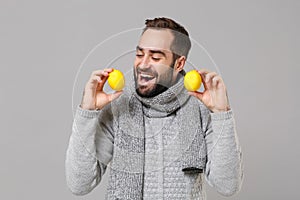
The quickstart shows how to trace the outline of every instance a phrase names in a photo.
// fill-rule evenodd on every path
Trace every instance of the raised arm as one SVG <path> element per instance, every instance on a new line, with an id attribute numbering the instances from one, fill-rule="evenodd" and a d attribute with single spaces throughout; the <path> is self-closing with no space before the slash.
<path id="1" fill-rule="evenodd" d="M 205 134 L 205 138 L 207 146 L 207 160 L 205 173 L 206 179 L 210 185 L 214 187 L 220 193 L 226 196 L 232 195 L 236 193 L 240 190 L 243 176 L 242 161 L 242 154 L 236 131 L 235 122 L 232 111 L 229 104 L 226 88 L 222 78 L 216 73 L 203 69 L 198 71 L 202 78 L 205 91 L 201 92 L 190 92 L 190 94 L 196 97 L 202 102 L 200 106 L 202 119 L 202 127 Z"/>
<path id="2" fill-rule="evenodd" d="M 113 69 L 107 69 L 103 70 L 94 71 L 86 85 L 81 105 L 77 107 L 77 108 L 73 123 L 72 132 L 66 154 L 65 167 L 67 184 L 72 193 L 79 195 L 84 195 L 90 192 L 99 184 L 108 164 L 112 158 L 114 134 L 113 123 L 113 116 L 111 110 L 111 106 L 110 102 L 119 97 L 122 91 L 111 94 L 107 94 L 103 91 L 103 87 L 107 79 L 108 75 Z"/>

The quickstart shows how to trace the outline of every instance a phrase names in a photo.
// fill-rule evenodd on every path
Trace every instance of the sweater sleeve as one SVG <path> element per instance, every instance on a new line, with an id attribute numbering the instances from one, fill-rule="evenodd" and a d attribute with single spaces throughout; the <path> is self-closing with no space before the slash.
<path id="1" fill-rule="evenodd" d="M 74 195 L 85 195 L 92 191 L 100 182 L 102 177 L 106 170 L 107 165 L 110 161 L 112 157 L 113 147 L 113 124 L 112 115 L 108 106 L 104 109 L 100 111 L 96 111 L 84 110 L 78 105 L 74 118 L 72 129 L 72 133 L 69 140 L 69 143 L 66 154 L 65 166 L 67 186 Z"/>
<path id="2" fill-rule="evenodd" d="M 238 139 L 236 131 L 235 122 L 232 110 L 224 112 L 216 113 L 212 113 L 207 109 L 202 109 L 205 110 L 202 114 L 203 118 L 202 121 L 205 134 L 205 139 L 207 147 L 207 160 L 205 172 L 205 177 L 210 186 L 214 187 L 219 193 L 225 196 L 230 196 L 236 193 L 240 190 L 242 182 L 243 176 L 243 172 L 242 153 L 240 145 Z"/>

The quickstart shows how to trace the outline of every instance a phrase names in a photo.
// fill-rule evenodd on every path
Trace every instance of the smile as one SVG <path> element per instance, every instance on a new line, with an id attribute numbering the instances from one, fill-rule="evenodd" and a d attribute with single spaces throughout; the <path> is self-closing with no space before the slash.
<path id="1" fill-rule="evenodd" d="M 155 76 L 154 76 L 150 74 L 139 73 L 139 77 L 138 79 L 139 85 L 143 86 L 153 83 L 155 83 Z"/>

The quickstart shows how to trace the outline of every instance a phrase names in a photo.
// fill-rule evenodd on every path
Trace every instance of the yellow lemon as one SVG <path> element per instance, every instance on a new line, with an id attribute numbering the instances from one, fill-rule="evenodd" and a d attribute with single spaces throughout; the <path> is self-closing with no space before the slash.
<path id="1" fill-rule="evenodd" d="M 202 81 L 201 76 L 196 70 L 192 70 L 188 72 L 187 72 L 185 76 L 184 77 L 184 84 L 185 88 L 189 91 L 196 91 L 200 88 Z"/>
<path id="2" fill-rule="evenodd" d="M 123 75 L 121 71 L 114 69 L 113 70 L 113 71 L 109 73 L 108 82 L 110 87 L 114 90 L 119 91 L 123 89 L 125 84 L 125 80 Z"/>

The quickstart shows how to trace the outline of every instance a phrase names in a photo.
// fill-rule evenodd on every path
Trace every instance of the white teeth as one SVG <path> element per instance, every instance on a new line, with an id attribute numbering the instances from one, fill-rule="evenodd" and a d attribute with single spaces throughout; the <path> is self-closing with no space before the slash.
<path id="1" fill-rule="evenodd" d="M 142 78 L 155 78 L 153 76 L 146 74 L 140 74 Z"/>

